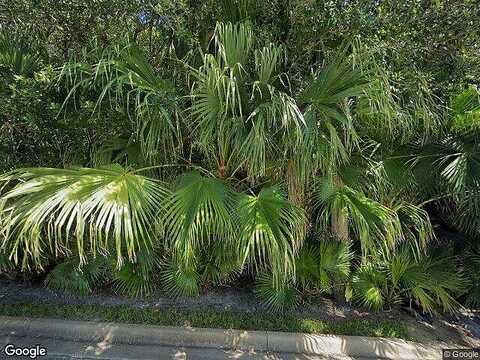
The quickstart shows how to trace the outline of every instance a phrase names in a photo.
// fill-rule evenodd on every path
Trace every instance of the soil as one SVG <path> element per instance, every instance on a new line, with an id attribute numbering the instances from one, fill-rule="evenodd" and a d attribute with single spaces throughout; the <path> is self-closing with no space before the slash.
<path id="1" fill-rule="evenodd" d="M 236 311 L 243 312 L 266 311 L 253 292 L 251 288 L 224 287 L 210 288 L 198 297 L 173 299 L 164 296 L 161 292 L 155 293 L 146 298 L 139 299 L 120 296 L 113 293 L 107 289 L 101 290 L 84 297 L 78 297 L 50 290 L 39 284 L 0 279 L 0 303 L 23 303 L 80 304 L 110 306 L 126 305 L 138 308 L 170 308 L 194 310 Z M 453 315 L 444 315 L 428 316 L 419 314 L 409 309 L 395 309 L 378 312 L 370 312 L 348 305 L 338 305 L 329 299 L 316 297 L 299 305 L 293 314 L 300 316 L 307 316 L 330 321 L 339 321 L 351 318 L 359 318 L 372 320 L 389 319 L 402 321 L 407 325 L 409 334 L 413 339 L 422 343 L 446 348 L 459 347 L 480 347 L 480 312 L 469 311 L 465 310 Z"/>

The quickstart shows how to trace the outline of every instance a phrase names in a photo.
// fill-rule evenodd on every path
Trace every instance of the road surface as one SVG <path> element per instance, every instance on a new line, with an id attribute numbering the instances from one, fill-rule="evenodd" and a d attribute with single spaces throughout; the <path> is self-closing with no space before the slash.
<path id="1" fill-rule="evenodd" d="M 178 360 L 345 360 L 353 358 L 341 357 L 326 357 L 315 355 L 289 354 L 269 353 L 253 353 L 238 351 L 231 351 L 201 348 L 187 348 L 156 346 L 134 345 L 78 342 L 68 341 L 49 338 L 38 338 L 18 337 L 10 336 L 1 336 L 0 342 L 1 346 L 0 359 L 30 359 L 29 357 L 7 356 L 4 350 L 6 345 L 12 344 L 16 347 L 34 347 L 38 345 L 47 349 L 47 356 L 39 356 L 35 359 L 45 360 L 72 359 L 98 359 L 121 360 L 139 359 L 143 360 L 156 359 L 167 360 L 171 359 Z"/>

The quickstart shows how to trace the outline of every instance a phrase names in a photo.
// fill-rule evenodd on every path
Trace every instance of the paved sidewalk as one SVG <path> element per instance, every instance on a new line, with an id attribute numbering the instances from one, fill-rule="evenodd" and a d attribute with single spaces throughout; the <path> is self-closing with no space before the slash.
<path id="1" fill-rule="evenodd" d="M 57 360 L 62 359 L 98 359 L 121 360 L 140 359 L 144 360 L 157 359 L 192 360 L 311 360 L 350 360 L 350 357 L 325 357 L 317 355 L 313 355 L 291 354 L 237 351 L 232 351 L 204 348 L 194 348 L 140 345 L 111 344 L 91 342 L 78 342 L 47 338 L 35 338 L 8 336 L 0 336 L 0 359 L 13 359 L 6 356 L 3 349 L 8 344 L 13 344 L 18 347 L 29 347 L 39 345 L 47 349 L 47 356 L 36 358 L 39 359 Z M 356 360 L 363 360 L 357 357 Z"/>
<path id="2" fill-rule="evenodd" d="M 54 354 L 66 354 L 74 358 L 102 356 L 107 359 L 267 359 L 305 359 L 335 359 L 364 358 L 406 360 L 438 360 L 441 356 L 440 348 L 427 346 L 398 339 L 277 332 L 271 331 L 254 331 L 158 326 L 55 319 L 49 318 L 29 318 L 0 316 L 0 339 L 4 345 L 18 341 L 30 346 L 42 345 L 48 349 L 50 356 Z M 4 353 L 3 345 L 0 351 Z"/>

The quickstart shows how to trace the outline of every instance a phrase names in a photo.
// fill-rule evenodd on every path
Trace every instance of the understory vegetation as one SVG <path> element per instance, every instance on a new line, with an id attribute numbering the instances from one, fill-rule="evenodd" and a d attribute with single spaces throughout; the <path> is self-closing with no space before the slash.
<path id="1" fill-rule="evenodd" d="M 276 312 L 291 309 L 303 298 L 326 296 L 375 311 L 403 305 L 425 313 L 480 307 L 480 149 L 479 32 L 475 2 L 380 2 L 374 6 L 355 1 L 273 1 L 225 0 L 213 3 L 192 1 L 115 1 L 91 0 L 80 5 L 72 0 L 21 1 L 0 14 L 0 275 L 41 279 L 48 288 L 84 296 L 106 287 L 135 298 L 158 293 L 173 297 L 196 296 L 212 287 L 248 282 L 266 307 Z M 339 324 L 287 325 L 306 332 L 332 327 L 335 333 L 344 333 Z M 389 328 L 378 336 L 404 336 Z M 110 320 L 121 320 L 121 311 Z"/>

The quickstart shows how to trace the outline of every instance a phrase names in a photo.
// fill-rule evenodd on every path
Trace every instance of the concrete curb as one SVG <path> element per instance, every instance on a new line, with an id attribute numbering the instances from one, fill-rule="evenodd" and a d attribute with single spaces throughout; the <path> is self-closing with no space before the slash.
<path id="1" fill-rule="evenodd" d="M 0 336 L 24 336 L 42 338 L 57 338 L 63 340 L 120 344 L 174 346 L 206 348 L 284 352 L 289 353 L 300 353 L 316 355 L 362 357 L 370 358 L 436 360 L 441 358 L 441 350 L 415 343 L 397 339 L 349 336 L 320 335 L 312 334 L 275 332 L 269 331 L 248 331 L 179 327 L 149 326 L 86 321 L 77 321 L 54 319 L 9 317 L 0 316 Z"/>

